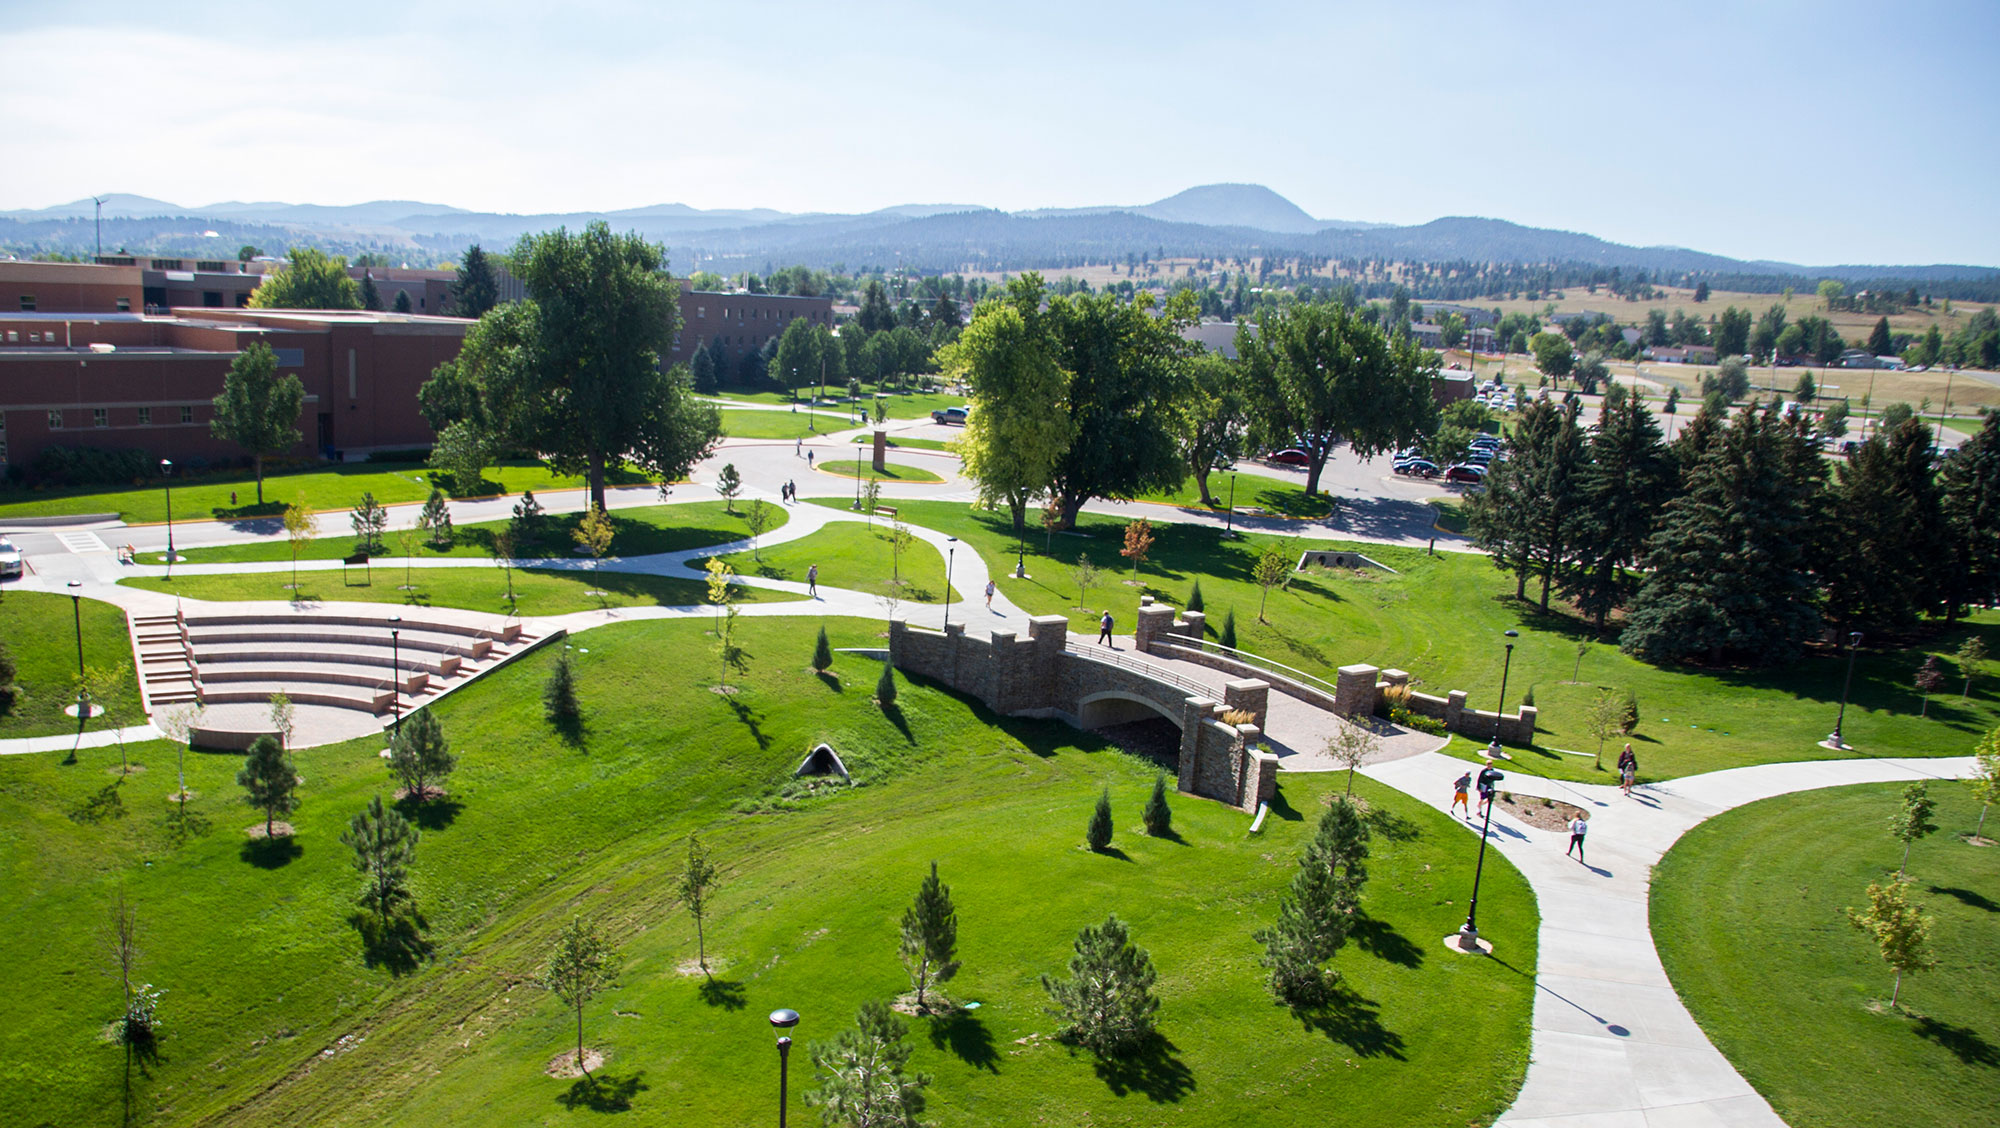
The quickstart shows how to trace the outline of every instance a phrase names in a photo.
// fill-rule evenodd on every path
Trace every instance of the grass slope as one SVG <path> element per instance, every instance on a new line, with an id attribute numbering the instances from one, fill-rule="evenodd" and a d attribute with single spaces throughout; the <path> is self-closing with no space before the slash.
<path id="1" fill-rule="evenodd" d="M 1018 605 L 1036 614 L 1068 614 L 1077 630 L 1095 631 L 1095 614 L 1108 605 L 1127 631 L 1141 594 L 1180 608 L 1199 578 L 1212 638 L 1230 609 L 1236 611 L 1239 647 L 1332 680 L 1339 666 L 1363 662 L 1407 670 L 1427 693 L 1465 689 L 1473 706 L 1491 709 L 1500 689 L 1505 629 L 1520 631 L 1507 682 L 1510 707 L 1532 688 L 1539 711 L 1539 745 L 1592 752 L 1585 714 L 1601 688 L 1637 693 L 1642 720 L 1633 740 L 1645 779 L 1661 779 L 1737 765 L 1829 756 L 1814 744 L 1831 729 L 1845 672 L 1845 657 L 1815 653 L 1782 668 L 1764 671 L 1661 669 L 1638 662 L 1597 638 L 1585 625 L 1512 598 L 1513 583 L 1482 557 L 1251 534 L 1226 542 L 1218 529 L 1183 524 L 1155 524 L 1155 546 L 1134 587 L 1130 563 L 1118 555 L 1127 519 L 1084 514 L 1075 533 L 1054 535 L 1052 551 L 1038 527 L 1027 534 L 1029 581 L 1011 578 L 1016 542 L 1007 519 L 957 502 L 899 502 L 904 520 L 955 535 L 982 554 L 1004 592 Z M 1968 631 L 1984 635 L 1989 651 L 2000 652 L 2000 614 L 1985 612 L 1916 648 L 1863 654 L 1857 666 L 1844 734 L 1865 754 L 1962 755 L 2000 720 L 1993 682 L 1974 683 L 1969 700 L 1959 700 L 1959 681 L 1933 699 L 1925 719 L 1907 680 L 1929 651 L 1948 658 Z M 1272 542 L 1293 558 L 1307 547 L 1357 547 L 1398 573 L 1313 570 L 1268 595 L 1267 623 L 1257 622 L 1262 593 L 1251 577 L 1256 553 Z M 1545 750 L 1516 752 L 1516 768 L 1560 778 L 1607 782 L 1588 759 Z M 1074 560 L 1087 554 L 1106 574 L 1085 600 L 1072 580 Z"/>
<path id="2" fill-rule="evenodd" d="M 92 716 L 88 729 L 144 723 L 136 677 L 131 671 L 133 656 L 124 612 L 116 606 L 86 598 L 73 608 L 71 600 L 60 595 L 8 590 L 0 600 L 0 635 L 16 665 L 16 691 L 10 706 L 0 711 L 0 739 L 77 733 L 78 721 L 61 710 L 75 703 L 77 663 L 77 610 L 81 612 L 83 655 L 86 666 L 110 669 L 124 663 L 128 674 L 120 691 L 107 703 L 110 712 Z"/>
<path id="3" fill-rule="evenodd" d="M 1844 910 L 1865 905 L 1867 884 L 1892 877 L 1902 850 L 1885 826 L 1899 806 L 1903 784 L 1871 784 L 1783 796 L 1724 813 L 1694 829 L 1666 855 L 1656 870 L 1649 909 L 1662 962 L 1689 1008 L 1714 1042 L 1794 1128 L 1859 1128 L 1992 1123 L 2000 1114 L 2000 981 L 1993 976 L 1993 954 L 2000 936 L 2000 849 L 1969 847 L 1957 834 L 1973 827 L 1979 811 L 1961 784 L 1932 783 L 1941 831 L 1915 845 L 1908 860 L 1912 899 L 1935 917 L 1931 938 L 1939 968 L 1905 976 L 1897 1013 L 1886 1009 L 1894 978 L 1869 937 L 1848 925 Z"/>
<path id="4" fill-rule="evenodd" d="M 362 568 L 298 573 L 302 591 L 289 591 L 290 571 L 121 580 L 129 586 L 211 601 L 266 600 L 348 601 L 462 608 L 499 614 L 507 613 L 508 578 L 500 568 L 414 568 L 407 572 L 415 590 L 402 590 L 406 569 L 384 565 L 372 569 L 372 581 L 364 583 Z M 514 569 L 510 577 L 518 614 L 530 616 L 554 615 L 609 607 L 702 605 L 707 601 L 705 580 L 608 571 L 584 572 Z M 798 597 L 766 589 L 738 586 L 739 602 L 789 601 Z"/>
<path id="5" fill-rule="evenodd" d="M 810 414 L 803 410 L 793 413 L 760 410 L 724 409 L 721 413 L 723 434 L 726 438 L 771 440 L 812 438 L 832 432 L 851 429 L 856 426 L 850 418 L 841 414 L 822 411 Z"/>
<path id="6" fill-rule="evenodd" d="M 1274 516 L 1293 518 L 1322 518 L 1331 513 L 1335 505 L 1325 493 L 1307 496 L 1303 488 L 1256 475 L 1236 475 L 1235 508 L 1238 513 L 1253 509 Z M 1229 511 L 1231 493 L 1230 474 L 1214 473 L 1209 478 L 1210 505 L 1203 505 L 1197 484 L 1190 478 L 1175 492 L 1142 495 L 1138 500 L 1161 503 L 1220 514 Z"/>
<path id="7" fill-rule="evenodd" d="M 868 700 L 877 665 L 843 656 L 828 680 L 810 674 L 811 622 L 745 622 L 741 637 L 752 658 L 739 696 L 710 694 L 707 661 L 660 661 L 707 654 L 699 624 L 622 624 L 578 636 L 586 729 L 575 745 L 550 734 L 538 711 L 545 660 L 511 665 L 436 706 L 462 759 L 447 806 L 428 815 L 413 872 L 431 953 L 418 961 L 383 952 L 371 966 L 348 919 L 358 878 L 337 838 L 348 816 L 390 785 L 371 740 L 299 753 L 303 800 L 294 849 L 255 850 L 240 832 L 257 818 L 236 796 L 236 756 L 190 756 L 195 833 L 177 839 L 169 820 L 172 752 L 152 744 L 149 771 L 116 785 L 101 749 L 73 767 L 50 755 L 0 760 L 0 896 L 11 909 L 0 947 L 15 986 L 0 1003 L 0 1123 L 186 1124 L 568 1123 L 575 1109 L 634 1109 L 645 1120 L 739 1124 L 770 1115 L 770 1009 L 798 1008 L 801 1044 L 834 1036 L 862 1001 L 906 988 L 894 951 L 897 918 L 934 858 L 958 903 L 963 969 L 950 993 L 985 1005 L 957 1021 L 913 1024 L 914 1068 L 936 1074 L 931 1113 L 947 1124 L 1234 1124 L 1334 1106 L 1372 1125 L 1488 1122 L 1509 1100 L 1525 1068 L 1533 964 L 1449 958 L 1435 943 L 1461 916 L 1468 842 L 1440 813 L 1362 782 L 1398 835 L 1377 838 L 1363 936 L 1336 959 L 1351 992 L 1345 1005 L 1304 1024 L 1268 1002 L 1248 933 L 1269 917 L 1332 776 L 1286 777 L 1266 834 L 1250 839 L 1243 814 L 1184 797 L 1174 804 L 1179 840 L 1148 840 L 1131 829 L 1155 769 L 1058 723 L 995 718 L 924 684 L 906 685 L 889 717 Z M 1050 1042 L 1037 974 L 1061 970 L 1074 929 L 1117 911 L 1160 966 L 1163 1040 L 1135 1065 L 1104 1070 Z M 586 1039 L 609 1057 L 595 1089 L 543 1076 L 541 1066 L 573 1041 L 573 1019 L 532 981 L 556 928 L 577 913 L 598 920 L 625 957 L 622 984 L 587 1008 Z M 165 988 L 161 1056 L 132 1064 L 98 1036 L 119 998 L 98 954 L 106 909 L 121 888 L 140 913 L 144 980 Z M 725 872 L 707 935 L 716 982 L 678 970 L 693 954 L 694 928 L 669 893 L 683 835 L 699 828 Z M 1524 881 L 1496 857 L 1486 922 L 1510 953 L 1529 953 L 1538 922 Z M 795 794 L 788 770 L 815 739 L 838 745 L 861 786 L 825 799 Z M 1092 799 L 1108 784 L 1118 811 L 1117 855 L 1092 855 L 1079 846 Z M 828 622 L 836 646 L 874 645 L 876 623 Z M 800 1053 L 793 1102 L 810 1082 Z"/>
<path id="8" fill-rule="evenodd" d="M 893 560 L 885 521 L 872 525 L 837 521 L 804 538 L 779 544 L 756 555 L 745 550 L 723 558 L 740 573 L 803 584 L 810 566 L 818 564 L 820 585 L 880 595 L 888 581 L 899 575 L 904 582 L 901 598 L 913 602 L 940 603 L 945 589 L 945 558 L 927 542 L 913 539 L 900 561 Z"/>

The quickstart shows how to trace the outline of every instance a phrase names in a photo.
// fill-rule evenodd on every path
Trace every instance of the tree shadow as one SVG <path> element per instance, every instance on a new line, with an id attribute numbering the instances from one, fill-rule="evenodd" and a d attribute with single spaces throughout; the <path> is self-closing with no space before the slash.
<path id="1" fill-rule="evenodd" d="M 462 811 L 464 805 L 451 797 L 429 799 L 419 802 L 406 798 L 395 805 L 413 822 L 425 831 L 434 831 L 448 828 Z"/>
<path id="2" fill-rule="evenodd" d="M 581 716 L 554 718 L 549 723 L 563 742 L 572 748 L 582 749 L 587 747 L 588 727 Z"/>
<path id="3" fill-rule="evenodd" d="M 279 836 L 248 839 L 244 842 L 239 851 L 239 858 L 266 871 L 282 868 L 303 855 L 303 848 L 295 839 L 295 835 L 287 834 Z"/>
<path id="4" fill-rule="evenodd" d="M 397 977 L 413 972 L 434 953 L 434 945 L 421 934 L 428 924 L 419 912 L 413 910 L 384 921 L 370 913 L 358 912 L 349 915 L 348 922 L 356 930 L 362 940 L 365 965 L 372 969 L 382 967 Z"/>
<path id="5" fill-rule="evenodd" d="M 731 695 L 724 698 L 739 723 L 744 725 L 761 750 L 767 750 L 771 743 L 771 738 L 761 727 L 759 714 L 746 703 L 738 699 L 737 695 Z"/>
<path id="6" fill-rule="evenodd" d="M 1092 849 L 1092 853 L 1122 861 L 1131 862 L 1131 857 L 1122 850 L 1114 845 L 1108 845 L 1104 847 Z"/>
<path id="7" fill-rule="evenodd" d="M 1344 984 L 1336 987 L 1330 1000 L 1321 1006 L 1293 1011 L 1305 1028 L 1346 1046 L 1358 1056 L 1405 1060 L 1403 1037 L 1380 1024 L 1380 1006 Z"/>
<path id="8" fill-rule="evenodd" d="M 1421 829 L 1411 820 L 1380 806 L 1371 806 L 1365 817 L 1365 821 L 1373 834 L 1394 842 L 1412 841 L 1421 836 Z"/>
<path id="9" fill-rule="evenodd" d="M 1176 830 L 1170 827 L 1162 832 L 1156 833 L 1148 833 L 1148 837 L 1171 842 L 1178 845 L 1187 846 L 1192 845 Z"/>
<path id="10" fill-rule="evenodd" d="M 1420 967 L 1424 961 L 1423 950 L 1412 942 L 1391 924 L 1366 915 L 1359 915 L 1350 929 L 1350 937 L 1363 951 L 1392 963 L 1411 968 Z"/>
<path id="11" fill-rule="evenodd" d="M 1303 821 L 1304 815 L 1289 803 L 1285 795 L 1284 789 L 1280 787 L 1274 794 L 1268 805 L 1270 814 L 1278 818 L 1282 821 L 1297 822 Z"/>
<path id="12" fill-rule="evenodd" d="M 109 819 L 121 818 L 125 813 L 120 786 L 122 780 L 114 780 L 92 794 L 67 813 L 69 818 L 80 825 L 97 825 Z"/>
<path id="13" fill-rule="evenodd" d="M 998 1054 L 992 1034 L 981 1020 L 971 1012 L 960 1010 L 946 1017 L 933 1020 L 929 1026 L 929 1035 L 932 1047 L 947 1050 L 973 1068 L 998 1073 Z"/>
<path id="14" fill-rule="evenodd" d="M 597 1075 L 578 1078 L 568 1090 L 556 1097 L 556 1102 L 571 1111 L 582 1109 L 602 1113 L 616 1113 L 630 1111 L 635 1095 L 650 1089 L 642 1080 L 643 1070 L 622 1078 L 614 1074 L 601 1070 Z"/>
<path id="15" fill-rule="evenodd" d="M 830 670 L 817 672 L 816 675 L 819 680 L 835 693 L 844 693 L 844 686 L 840 677 Z"/>
<path id="16" fill-rule="evenodd" d="M 1917 1036 L 1936 1043 L 1949 1051 L 1966 1064 L 2000 1068 L 2000 1049 L 1973 1029 L 1925 1016 L 1919 1018 L 1912 1029 Z"/>
<path id="17" fill-rule="evenodd" d="M 1928 892 L 1950 896 L 1971 907 L 1991 913 L 2000 911 L 2000 904 L 1975 891 L 1957 887 L 1943 887 L 1931 885 L 1926 888 Z"/>
<path id="18" fill-rule="evenodd" d="M 898 731 L 903 737 L 907 743 L 914 745 L 916 741 L 906 718 L 900 707 L 893 703 L 880 706 L 883 715 Z"/>
<path id="19" fill-rule="evenodd" d="M 705 1004 L 712 1007 L 719 1007 L 730 1012 L 742 1010 L 746 1005 L 744 985 L 740 981 L 709 978 L 698 988 L 698 993 Z"/>
<path id="20" fill-rule="evenodd" d="M 1128 1052 L 1116 1058 L 1099 1058 L 1093 1067 L 1097 1075 L 1115 1095 L 1122 1097 L 1131 1092 L 1141 1093 L 1155 1103 L 1178 1102 L 1197 1087 L 1192 1071 L 1174 1055 L 1178 1047 L 1156 1030 Z"/>
<path id="21" fill-rule="evenodd" d="M 212 822 L 198 813 L 186 810 L 183 803 L 169 803 L 165 818 L 168 837 L 176 846 L 185 844 L 189 838 L 205 836 L 212 828 Z"/>

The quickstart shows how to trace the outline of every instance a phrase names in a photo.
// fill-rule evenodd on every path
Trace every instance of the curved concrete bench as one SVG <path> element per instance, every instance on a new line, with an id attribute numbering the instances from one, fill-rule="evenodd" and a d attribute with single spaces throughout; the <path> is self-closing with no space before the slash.
<path id="1" fill-rule="evenodd" d="M 205 692 L 223 683 L 268 683 L 353 686 L 387 690 L 391 672 L 384 666 L 379 674 L 369 670 L 358 670 L 350 665 L 304 661 L 266 663 L 204 663 L 200 677 Z M 429 687 L 429 675 L 424 672 L 401 672 L 396 684 L 405 694 L 421 694 Z"/>
<path id="2" fill-rule="evenodd" d="M 388 613 L 378 616 L 346 614 L 305 614 L 283 615 L 243 613 L 205 613 L 185 615 L 185 624 L 191 629 L 200 627 L 311 623 L 316 626 L 365 628 L 385 633 L 396 625 L 402 630 L 485 638 L 499 642 L 512 642 L 521 636 L 521 625 L 515 621 L 497 629 L 439 619 L 431 619 L 416 615 L 402 614 L 400 624 L 391 624 Z"/>
<path id="3" fill-rule="evenodd" d="M 385 628 L 379 637 L 336 625 L 329 628 L 297 622 L 261 622 L 227 626 L 190 628 L 189 641 L 195 650 L 198 662 L 209 647 L 230 644 L 295 644 L 301 646 L 360 645 L 383 650 L 421 651 L 456 655 L 477 660 L 487 658 L 494 645 L 493 639 L 468 635 L 443 634 L 404 626 L 393 645 Z"/>
<path id="4" fill-rule="evenodd" d="M 357 709 L 378 714 L 392 711 L 393 696 L 388 689 L 372 690 L 358 689 L 344 690 L 330 686 L 301 688 L 274 681 L 228 683 L 229 688 L 215 689 L 202 688 L 200 699 L 204 705 L 246 703 L 265 704 L 274 693 L 283 692 L 296 704 L 322 705 L 340 708 Z"/>
<path id="5" fill-rule="evenodd" d="M 404 671 L 416 670 L 442 678 L 457 676 L 465 661 L 460 655 L 420 651 L 397 654 L 389 647 L 358 644 L 318 644 L 305 654 L 296 648 L 281 647 L 265 643 L 237 643 L 204 647 L 199 656 L 199 664 L 205 669 L 215 666 L 242 664 L 261 664 L 276 665 L 305 661 L 337 662 L 349 666 L 378 667 L 385 671 L 397 660 Z"/>

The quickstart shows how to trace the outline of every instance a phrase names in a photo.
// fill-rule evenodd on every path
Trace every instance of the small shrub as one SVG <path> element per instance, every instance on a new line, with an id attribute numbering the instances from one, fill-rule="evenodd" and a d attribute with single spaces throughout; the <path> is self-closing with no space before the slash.
<path id="1" fill-rule="evenodd" d="M 1087 828 L 1086 840 L 1090 849 L 1095 852 L 1101 852 L 1109 846 L 1113 835 L 1113 818 L 1107 787 L 1100 795 Z"/>
<path id="2" fill-rule="evenodd" d="M 875 691 L 875 698 L 878 705 L 885 709 L 893 708 L 897 694 L 897 689 L 894 677 L 894 668 L 892 664 L 885 662 L 882 673 L 878 680 Z"/>
<path id="3" fill-rule="evenodd" d="M 821 626 L 818 632 L 812 659 L 812 668 L 817 673 L 824 673 L 831 666 L 833 659 L 829 641 L 825 629 Z"/>
<path id="4" fill-rule="evenodd" d="M 1413 690 L 1406 684 L 1386 686 L 1381 692 L 1380 703 L 1377 712 L 1382 715 L 1392 717 L 1397 710 L 1408 712 Z"/>
<path id="5" fill-rule="evenodd" d="M 1237 649 L 1236 625 L 1233 607 L 1226 614 L 1218 639 L 1219 645 L 1232 649 Z"/>
<path id="6" fill-rule="evenodd" d="M 1185 610 L 1191 612 L 1204 612 L 1204 605 L 1199 578 L 1194 583 L 1188 599 Z"/>
<path id="7" fill-rule="evenodd" d="M 1533 707 L 1535 704 L 1535 686 L 1531 684 L 1522 699 L 1522 706 L 1527 707 Z"/>
<path id="8" fill-rule="evenodd" d="M 1142 814 L 1142 821 L 1149 836 L 1163 837 L 1171 833 L 1171 813 L 1167 800 L 1164 773 L 1157 775 L 1151 795 Z"/>
<path id="9" fill-rule="evenodd" d="M 559 724 L 572 724 L 580 718 L 580 705 L 577 698 L 573 665 L 567 647 L 561 651 L 545 685 L 544 692 L 545 715 L 549 721 Z"/>

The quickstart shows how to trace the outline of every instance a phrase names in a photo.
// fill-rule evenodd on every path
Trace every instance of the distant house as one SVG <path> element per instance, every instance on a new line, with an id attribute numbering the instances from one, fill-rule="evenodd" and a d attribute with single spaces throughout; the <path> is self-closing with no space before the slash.
<path id="1" fill-rule="evenodd" d="M 1432 379 L 1433 400 L 1441 407 L 1457 401 L 1473 399 L 1476 391 L 1475 378 L 1472 372 L 1445 370 Z"/>
<path id="2" fill-rule="evenodd" d="M 1846 349 L 1835 362 L 1836 366 L 1844 368 L 1879 369 L 1901 370 L 1906 366 L 1900 357 L 1892 356 L 1878 356 L 1861 349 Z"/>
<path id="3" fill-rule="evenodd" d="M 1700 345 L 1666 346 L 1648 348 L 1641 354 L 1645 359 L 1661 363 L 1702 364 L 1715 364 L 1717 357 L 1717 352 L 1712 346 Z"/>
<path id="4" fill-rule="evenodd" d="M 1640 343 L 1643 337 L 1642 331 L 1635 328 L 1628 327 L 1621 330 L 1621 335 L 1624 342 L 1628 345 L 1636 345 Z"/>
<path id="5" fill-rule="evenodd" d="M 1419 344 L 1427 348 L 1438 349 L 1443 347 L 1442 328 L 1438 325 L 1412 321 L 1409 327 L 1411 337 Z"/>

